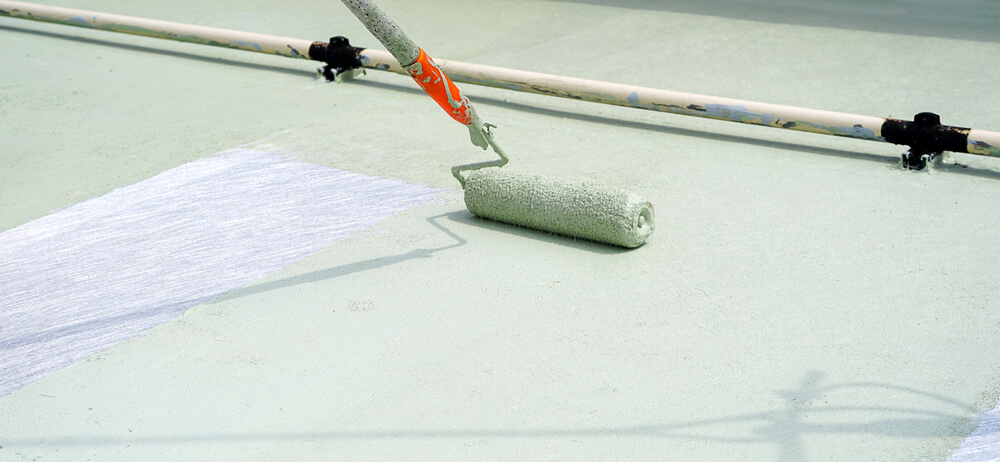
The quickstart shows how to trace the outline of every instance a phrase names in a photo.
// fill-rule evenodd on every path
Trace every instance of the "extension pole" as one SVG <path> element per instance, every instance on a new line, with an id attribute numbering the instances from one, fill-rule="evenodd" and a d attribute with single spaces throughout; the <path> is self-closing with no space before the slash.
<path id="1" fill-rule="evenodd" d="M 913 122 L 909 121 L 725 98 L 546 74 L 440 59 L 435 62 L 454 81 L 620 106 L 838 136 L 908 145 L 912 156 L 907 166 L 923 167 L 922 157 L 945 151 L 964 152 L 977 155 L 1000 156 L 1000 132 L 941 125 L 935 114 L 919 113 Z M 360 60 L 360 67 L 406 74 L 390 52 L 345 46 L 343 50 L 332 50 L 334 44 L 208 27 L 5 0 L 0 0 L 0 15 L 117 32 L 328 62 L 333 54 L 348 52 Z"/>

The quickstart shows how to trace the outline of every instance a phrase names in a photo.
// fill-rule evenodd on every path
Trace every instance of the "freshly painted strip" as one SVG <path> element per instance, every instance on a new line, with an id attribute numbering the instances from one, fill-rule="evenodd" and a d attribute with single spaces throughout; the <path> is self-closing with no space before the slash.
<path id="1" fill-rule="evenodd" d="M 156 176 L 62 210 L 0 234 L 0 397 L 52 372 L 126 340 L 202 302 L 281 269 L 345 237 L 437 195 L 443 190 L 328 168 L 240 148 L 168 170 Z"/>
<path id="2" fill-rule="evenodd" d="M 946 462 L 983 462 L 1000 460 L 1000 402 L 994 409 L 984 414 L 977 429 L 972 433 L 952 455 Z"/>

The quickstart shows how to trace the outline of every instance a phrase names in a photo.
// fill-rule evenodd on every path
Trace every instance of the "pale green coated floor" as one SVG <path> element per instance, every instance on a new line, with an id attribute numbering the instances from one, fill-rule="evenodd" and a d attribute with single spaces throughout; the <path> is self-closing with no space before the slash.
<path id="1" fill-rule="evenodd" d="M 190 310 L 178 319 L 0 398 L 0 460 L 591 460 L 944 460 L 1000 397 L 999 161 L 955 155 L 956 162 L 929 173 L 905 172 L 894 166 L 900 147 L 588 104 L 464 85 L 518 170 L 597 179 L 644 194 L 656 205 L 658 230 L 642 249 L 625 251 L 472 219 L 457 193 L 407 212 L 266 278 Z M 457 190 L 449 166 L 487 157 L 469 144 L 465 132 L 402 76 L 371 72 L 360 82 L 335 85 L 313 79 L 313 63 L 0 18 L 0 232 L 220 150 L 245 145 L 337 168 Z M 870 2 L 721 0 L 677 3 L 592 1 L 412 2 L 386 0 L 380 3 L 431 56 L 637 85 L 904 119 L 928 109 L 950 124 L 1000 131 L 1000 12 L 996 1 L 898 2 L 867 12 Z M 62 0 L 60 5 L 310 39 L 343 34 L 362 46 L 376 43 L 339 2 L 143 2 Z"/>

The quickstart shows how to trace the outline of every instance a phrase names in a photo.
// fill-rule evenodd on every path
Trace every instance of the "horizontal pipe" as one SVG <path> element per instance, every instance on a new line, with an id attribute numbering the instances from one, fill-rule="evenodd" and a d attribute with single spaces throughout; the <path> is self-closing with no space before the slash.
<path id="1" fill-rule="evenodd" d="M 896 127 L 900 121 L 877 117 L 718 97 L 539 73 L 436 58 L 436 62 L 453 81 L 613 105 L 829 135 L 900 144 L 908 144 L 906 139 L 886 138 L 886 130 Z M 0 15 L 158 38 L 272 54 L 288 57 L 324 61 L 323 43 L 291 38 L 57 7 L 6 0 L 0 0 Z M 949 144 L 949 149 L 978 155 L 1000 156 L 1000 132 L 945 126 L 940 126 L 943 132 L 960 134 L 963 142 Z M 372 49 L 357 49 L 363 67 L 405 74 L 404 70 L 389 52 Z"/>

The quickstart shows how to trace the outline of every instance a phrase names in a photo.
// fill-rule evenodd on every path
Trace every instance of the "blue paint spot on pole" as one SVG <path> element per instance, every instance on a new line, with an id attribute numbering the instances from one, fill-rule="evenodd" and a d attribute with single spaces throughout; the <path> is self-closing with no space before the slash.
<path id="1" fill-rule="evenodd" d="M 94 27 L 93 24 L 88 21 L 88 20 L 81 16 L 74 16 L 70 18 L 69 17 L 69 22 L 83 26 L 88 27 Z"/>
<path id="2" fill-rule="evenodd" d="M 627 102 L 632 105 L 638 105 L 639 101 L 637 92 L 633 91 L 627 98 Z"/>
<path id="3" fill-rule="evenodd" d="M 242 41 L 233 41 L 229 43 L 231 43 L 234 45 L 242 47 L 251 47 L 257 50 L 258 51 L 263 51 L 261 46 L 257 43 L 256 42 Z"/>

